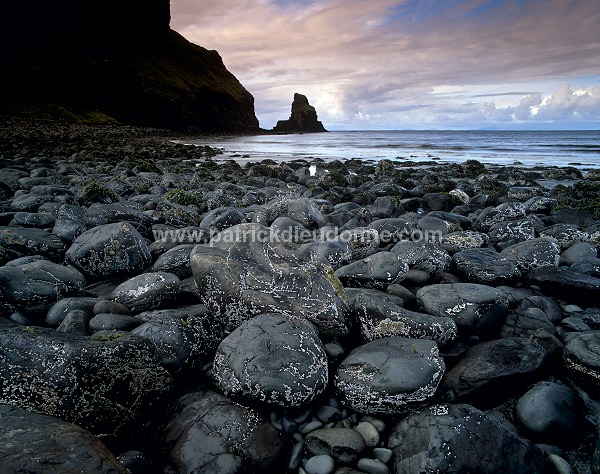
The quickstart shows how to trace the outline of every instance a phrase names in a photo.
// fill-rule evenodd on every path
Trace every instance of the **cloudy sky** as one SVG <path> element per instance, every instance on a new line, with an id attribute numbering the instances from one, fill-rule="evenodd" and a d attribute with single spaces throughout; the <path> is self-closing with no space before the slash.
<path id="1" fill-rule="evenodd" d="M 219 52 L 226 66 L 254 96 L 256 112 L 262 128 L 272 128 L 278 119 L 288 119 L 294 91 L 305 94 L 329 130 L 380 129 L 600 129 L 600 0 L 171 0 L 172 27 L 194 43 Z"/>

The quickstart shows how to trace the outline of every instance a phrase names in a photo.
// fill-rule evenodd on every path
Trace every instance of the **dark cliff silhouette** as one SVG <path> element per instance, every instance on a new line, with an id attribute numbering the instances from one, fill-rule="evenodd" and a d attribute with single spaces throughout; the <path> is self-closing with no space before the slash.
<path id="1" fill-rule="evenodd" d="M 69 118 L 86 121 L 102 121 L 114 119 L 122 123 L 173 128 L 192 127 L 207 131 L 258 131 L 258 121 L 255 115 L 253 97 L 225 67 L 219 54 L 191 43 L 170 28 L 170 0 L 10 0 L 0 5 L 0 65 L 3 77 L 0 93 L 0 116 L 43 118 Z"/>
<path id="2" fill-rule="evenodd" d="M 287 120 L 282 120 L 278 121 L 276 126 L 273 128 L 273 132 L 282 133 L 303 133 L 324 132 L 328 131 L 324 127 L 321 121 L 317 121 L 317 114 L 315 108 L 309 104 L 307 97 L 299 93 L 295 93 L 292 105 L 290 118 Z"/>

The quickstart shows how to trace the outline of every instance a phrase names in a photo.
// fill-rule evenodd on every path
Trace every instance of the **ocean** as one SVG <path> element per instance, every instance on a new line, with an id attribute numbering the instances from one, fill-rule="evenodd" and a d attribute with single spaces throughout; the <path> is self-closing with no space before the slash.
<path id="1" fill-rule="evenodd" d="M 281 135 L 233 136 L 212 137 L 195 140 L 179 141 L 192 145 L 208 145 L 224 150 L 216 159 L 234 159 L 239 162 L 260 160 L 268 158 L 278 162 L 296 159 L 311 159 L 320 158 L 326 160 L 358 158 L 364 160 L 394 160 L 460 162 L 473 158 L 484 163 L 508 165 L 517 164 L 527 167 L 542 166 L 573 166 L 579 168 L 600 168 L 600 131 L 334 131 L 325 133 Z"/>

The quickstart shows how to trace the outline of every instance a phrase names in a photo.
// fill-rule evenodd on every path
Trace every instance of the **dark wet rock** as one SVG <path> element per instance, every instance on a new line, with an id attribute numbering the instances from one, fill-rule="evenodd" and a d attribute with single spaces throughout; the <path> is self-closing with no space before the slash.
<path id="1" fill-rule="evenodd" d="M 411 291 L 402 285 L 396 284 L 392 284 L 387 287 L 386 293 L 400 298 L 406 303 L 410 303 L 416 300 L 416 295 Z"/>
<path id="2" fill-rule="evenodd" d="M 97 300 L 97 303 L 93 307 L 92 311 L 94 315 L 103 314 L 101 313 L 130 315 L 131 313 L 130 309 L 121 303 L 106 299 Z"/>
<path id="3" fill-rule="evenodd" d="M 440 246 L 450 254 L 453 254 L 459 251 L 482 247 L 487 244 L 488 240 L 489 240 L 487 235 L 483 233 L 469 230 L 464 231 L 459 231 L 450 233 L 443 236 L 440 242 Z"/>
<path id="4" fill-rule="evenodd" d="M 585 332 L 591 330 L 590 326 L 587 325 L 582 319 L 577 317 L 572 316 L 566 318 L 561 321 L 560 326 L 563 330 L 570 332 Z"/>
<path id="5" fill-rule="evenodd" d="M 528 337 L 540 329 L 542 329 L 553 335 L 556 333 L 554 325 L 548 319 L 545 313 L 539 308 L 532 307 L 522 311 L 514 311 L 509 313 L 504 322 L 500 328 L 499 333 L 500 337 Z"/>
<path id="6" fill-rule="evenodd" d="M 517 311 L 524 312 L 531 308 L 537 308 L 543 311 L 550 322 L 557 325 L 564 317 L 564 313 L 559 303 L 554 298 L 541 295 L 531 295 L 521 300 L 517 307 Z"/>
<path id="7" fill-rule="evenodd" d="M 22 212 L 18 212 L 14 214 L 13 221 L 15 225 L 23 227 L 42 228 L 50 228 L 54 225 L 56 218 L 50 214 L 41 212 L 37 213 Z"/>
<path id="8" fill-rule="evenodd" d="M 152 344 L 145 339 L 117 332 L 98 333 L 90 338 L 35 327 L 0 329 L 0 379 L 4 390 L 0 394 L 0 402 L 14 405 L 29 410 L 59 417 L 64 420 L 76 423 L 96 433 L 112 433 L 129 424 L 162 395 L 170 389 L 170 376 L 158 363 Z"/>
<path id="9" fill-rule="evenodd" d="M 62 261 L 66 249 L 62 241 L 56 236 L 42 229 L 30 228 L 11 226 L 0 227 L 0 265 L 4 265 L 9 261 L 23 256 L 34 255 L 40 255 L 45 257 L 52 261 L 58 262 Z"/>
<path id="10" fill-rule="evenodd" d="M 587 389 L 596 395 L 600 394 L 600 331 L 595 330 L 582 333 L 569 333 L 564 336 L 565 343 L 564 354 L 564 363 L 571 375 Z"/>
<path id="11" fill-rule="evenodd" d="M 410 474 L 418 474 L 424 472 L 460 472 L 534 474 L 548 473 L 546 457 L 543 451 L 528 440 L 519 436 L 496 419 L 469 405 L 459 404 L 457 405 L 436 405 L 409 416 L 399 422 L 394 428 L 390 436 L 389 445 L 395 455 L 394 472 Z"/>
<path id="12" fill-rule="evenodd" d="M 520 397 L 515 406 L 515 417 L 520 426 L 528 435 L 532 439 L 538 442 L 559 446 L 566 449 L 577 447 L 583 430 L 583 417 L 578 396 L 574 391 L 564 385 L 550 382 L 539 382 Z"/>
<path id="13" fill-rule="evenodd" d="M 219 232 L 229 227 L 242 223 L 245 219 L 243 214 L 237 209 L 230 207 L 219 207 L 208 212 L 200 223 L 199 227 L 207 231 L 212 234 Z"/>
<path id="14" fill-rule="evenodd" d="M 493 225 L 504 221 L 508 221 L 525 217 L 526 212 L 525 207 L 522 203 L 513 202 L 501 204 L 495 207 L 488 207 L 481 212 L 473 224 L 473 230 L 484 232 L 488 232 Z"/>
<path id="15" fill-rule="evenodd" d="M 356 462 L 359 456 L 364 452 L 366 447 L 364 439 L 359 432 L 350 428 L 326 428 L 313 431 L 306 437 L 306 447 L 308 451 L 314 455 L 328 455 L 340 462 L 345 463 L 351 463 Z"/>
<path id="16" fill-rule="evenodd" d="M 597 248 L 589 243 L 585 242 L 577 242 L 572 245 L 561 253 L 559 261 L 559 265 L 571 265 L 577 261 L 584 258 L 598 258 Z"/>
<path id="17" fill-rule="evenodd" d="M 85 232 L 76 238 L 66 254 L 66 260 L 78 268 L 88 277 L 99 278 L 134 273 L 144 270 L 151 262 L 151 257 L 146 243 L 135 227 L 125 222 L 120 222 L 95 227 Z"/>
<path id="18" fill-rule="evenodd" d="M 321 342 L 312 328 L 304 322 L 291 320 L 283 314 L 263 314 L 243 323 L 223 340 L 218 346 L 213 367 L 213 377 L 218 387 L 228 396 L 251 403 L 261 402 L 288 407 L 298 407 L 310 402 L 326 388 L 328 381 L 328 364 L 326 355 Z"/>
<path id="19" fill-rule="evenodd" d="M 56 330 L 62 332 L 84 336 L 88 335 L 90 334 L 89 323 L 92 315 L 81 310 L 71 310 L 65 317 Z"/>
<path id="20" fill-rule="evenodd" d="M 86 231 L 87 227 L 83 221 L 67 218 L 63 218 L 59 217 L 56 220 L 52 229 L 52 233 L 58 237 L 62 240 L 66 242 L 71 242 L 77 237 Z"/>
<path id="21" fill-rule="evenodd" d="M 268 421 L 263 419 L 254 410 L 239 405 L 219 394 L 209 391 L 196 391 L 179 398 L 170 409 L 170 418 L 163 432 L 160 445 L 165 449 L 167 462 L 163 472 L 167 474 L 202 472 L 209 474 L 240 474 L 249 470 L 253 472 L 283 472 L 283 454 L 285 446 L 282 436 Z"/>
<path id="22" fill-rule="evenodd" d="M 1 301 L 26 313 L 31 313 L 43 315 L 58 301 L 63 298 L 81 295 L 84 291 L 85 281 L 83 275 L 73 268 L 61 265 L 45 260 L 38 260 L 18 266 L 8 266 L 0 267 L 0 291 Z"/>
<path id="23" fill-rule="evenodd" d="M 400 199 L 395 196 L 378 196 L 370 207 L 370 212 L 373 218 L 378 219 L 395 218 L 404 213 L 404 208 L 400 203 Z"/>
<path id="24" fill-rule="evenodd" d="M 8 405 L 0 405 L 0 465 L 3 473 L 36 473 L 59 474 L 70 472 L 84 472 L 88 474 L 124 474 L 128 472 L 115 458 L 105 445 L 91 433 L 76 425 L 53 417 L 30 412 L 17 407 Z"/>
<path id="25" fill-rule="evenodd" d="M 373 229 L 378 232 L 380 243 L 383 244 L 395 243 L 401 240 L 409 238 L 412 232 L 412 225 L 407 220 L 400 218 L 382 218 L 384 219 L 379 219 L 372 222 L 366 227 L 369 229 Z"/>
<path id="26" fill-rule="evenodd" d="M 359 287 L 377 289 L 384 289 L 390 284 L 399 283 L 403 280 L 408 269 L 408 265 L 400 259 L 400 256 L 391 252 L 379 252 L 362 259 L 353 262 L 336 270 L 335 274 L 340 280 L 345 287 Z"/>
<path id="27" fill-rule="evenodd" d="M 270 239 L 271 229 L 257 224 L 241 224 L 223 232 L 207 246 L 199 245 L 193 249 L 190 259 L 196 283 L 204 304 L 225 323 L 228 333 L 250 317 L 265 312 L 279 312 L 294 318 L 306 319 L 314 323 L 319 331 L 332 334 L 342 334 L 348 331 L 345 319 L 347 310 L 343 288 L 331 267 L 307 248 L 294 244 Z M 271 243 L 267 246 L 262 243 L 265 239 Z"/>
<path id="28" fill-rule="evenodd" d="M 346 289 L 351 312 L 358 322 L 363 338 L 368 342 L 377 339 L 393 336 L 398 336 L 416 339 L 430 339 L 442 345 L 455 339 L 457 335 L 456 325 L 452 319 L 419 313 L 405 309 L 384 293 L 375 291 L 352 289 Z"/>
<path id="29" fill-rule="evenodd" d="M 36 212 L 41 205 L 47 202 L 53 201 L 55 197 L 49 196 L 43 196 L 26 193 L 17 196 L 12 200 L 11 204 L 11 208 L 16 211 L 29 212 Z"/>
<path id="30" fill-rule="evenodd" d="M 430 274 L 434 274 L 440 271 L 445 271 L 449 269 L 451 264 L 451 256 L 442 248 L 438 244 L 430 242 L 402 241 L 394 245 L 391 251 L 400 256 L 401 260 L 407 263 L 411 269 L 423 270 Z"/>
<path id="31" fill-rule="evenodd" d="M 140 314 L 138 319 L 147 321 L 134 329 L 132 333 L 146 338 L 152 341 L 164 366 L 173 372 L 191 369 L 198 369 L 212 357 L 218 345 L 224 337 L 223 325 L 210 313 L 204 305 L 192 305 L 182 308 L 153 311 Z"/>
<path id="32" fill-rule="evenodd" d="M 432 315 L 451 318 L 456 322 L 460 337 L 467 337 L 471 335 L 484 335 L 488 334 L 500 325 L 507 313 L 508 307 L 508 299 L 503 292 L 489 286 L 471 283 L 458 283 L 454 284 L 441 284 L 431 285 L 421 288 L 416 294 L 418 302 L 422 309 Z"/>
<path id="33" fill-rule="evenodd" d="M 88 227 L 94 227 L 125 222 L 132 226 L 141 234 L 145 236 L 150 236 L 153 222 L 150 216 L 137 208 L 122 204 L 100 204 L 96 203 L 88 207 L 85 214 L 85 222 Z"/>
<path id="34" fill-rule="evenodd" d="M 184 279 L 192 276 L 190 261 L 190 254 L 195 245 L 193 244 L 181 244 L 168 250 L 160 256 L 152 266 L 152 272 L 167 272 L 176 275 L 179 279 Z"/>
<path id="35" fill-rule="evenodd" d="M 51 306 L 46 315 L 46 324 L 50 327 L 54 328 L 58 327 L 65 318 L 67 314 L 74 310 L 82 310 L 91 317 L 95 305 L 99 300 L 98 298 L 85 296 L 80 297 L 67 297 L 61 299 Z"/>
<path id="36" fill-rule="evenodd" d="M 430 216 L 426 216 L 418 220 L 416 226 L 420 231 L 434 235 L 442 236 L 452 232 L 460 230 L 460 228 L 458 225 L 450 223 L 442 219 L 436 217 Z"/>
<path id="37" fill-rule="evenodd" d="M 533 269 L 545 267 L 554 267 L 558 265 L 560 250 L 559 246 L 551 240 L 546 238 L 538 238 L 514 244 L 501 251 L 501 256 L 515 263 L 521 272 L 526 272 Z"/>
<path id="38" fill-rule="evenodd" d="M 596 278 L 591 276 L 576 272 L 564 267 L 543 267 L 530 271 L 527 276 L 528 281 L 540 287 L 546 293 L 550 294 L 559 299 L 582 305 L 598 306 L 598 295 L 600 291 L 600 278 Z"/>
<path id="39" fill-rule="evenodd" d="M 145 474 L 152 471 L 153 469 L 151 460 L 149 459 L 147 455 L 140 451 L 127 451 L 117 457 L 117 460 L 127 469 L 130 474 Z"/>
<path id="40" fill-rule="evenodd" d="M 451 198 L 448 194 L 434 193 L 425 193 L 423 196 L 423 203 L 426 207 L 432 211 L 440 211 L 444 210 L 450 206 Z"/>
<path id="41" fill-rule="evenodd" d="M 509 285 L 517 283 L 520 279 L 521 273 L 515 264 L 503 257 L 492 248 L 474 248 L 455 253 L 452 258 L 455 267 L 459 275 L 463 277 L 465 281 L 495 286 L 500 285 Z"/>
<path id="42" fill-rule="evenodd" d="M 325 240 L 326 241 L 319 241 L 308 243 L 305 248 L 326 259 L 334 270 L 351 262 L 352 260 L 352 252 L 349 245 L 347 243 L 340 240 L 333 240 L 329 241 Z"/>
<path id="43" fill-rule="evenodd" d="M 89 328 L 92 333 L 100 331 L 130 331 L 144 322 L 132 316 L 110 313 L 102 313 L 94 316 L 89 322 Z"/>
<path id="44" fill-rule="evenodd" d="M 113 292 L 110 299 L 120 303 L 127 307 L 133 312 L 138 312 L 151 309 L 157 309 L 170 303 L 176 299 L 179 292 L 181 283 L 178 277 L 170 273 L 162 272 L 153 272 L 151 273 L 145 273 L 132 278 L 119 285 Z"/>
<path id="45" fill-rule="evenodd" d="M 482 408 L 489 408 L 498 405 L 542 376 L 546 357 L 546 352 L 543 347 L 530 339 L 518 337 L 511 337 L 480 343 L 470 348 L 460 360 L 445 375 L 440 386 L 440 393 L 447 399 L 451 401 L 460 400 Z"/>
<path id="46" fill-rule="evenodd" d="M 332 474 L 335 468 L 335 464 L 334 460 L 331 456 L 327 455 L 317 455 L 309 458 L 304 465 L 304 471 L 308 474 Z"/>
<path id="47" fill-rule="evenodd" d="M 570 270 L 580 273 L 591 276 L 596 278 L 600 278 L 600 258 L 591 258 L 583 258 L 576 261 L 570 266 Z"/>
<path id="48" fill-rule="evenodd" d="M 562 250 L 565 250 L 575 243 L 586 241 L 589 235 L 573 225 L 567 224 L 556 224 L 546 228 L 540 232 L 540 237 L 546 237 L 556 242 Z"/>
<path id="49" fill-rule="evenodd" d="M 364 414 L 400 414 L 416 403 L 424 402 L 433 396 L 445 370 L 444 360 L 440 357 L 435 341 L 397 337 L 389 337 L 372 341 L 353 350 L 342 362 L 336 371 L 335 384 L 337 392 L 345 406 Z"/>

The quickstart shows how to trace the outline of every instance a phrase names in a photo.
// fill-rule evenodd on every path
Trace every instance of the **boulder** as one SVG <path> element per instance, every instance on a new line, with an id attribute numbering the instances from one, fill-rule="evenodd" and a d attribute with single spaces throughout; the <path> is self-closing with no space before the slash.
<path id="1" fill-rule="evenodd" d="M 459 275 L 469 282 L 484 284 L 493 286 L 502 285 L 511 285 L 516 283 L 520 280 L 521 273 L 516 265 L 502 256 L 492 248 L 475 248 L 460 251 L 454 254 L 452 258 L 455 267 Z"/>
<path id="2" fill-rule="evenodd" d="M 422 270 L 430 274 L 434 274 L 441 271 L 446 271 L 450 268 L 451 262 L 451 257 L 439 244 L 430 242 L 405 241 L 401 241 L 393 246 L 391 251 L 399 255 L 400 259 L 408 264 L 411 269 Z"/>
<path id="3" fill-rule="evenodd" d="M 165 427 L 161 434 L 160 446 L 166 451 L 166 464 L 162 472 L 171 474 L 201 472 L 208 474 L 240 474 L 244 472 L 283 472 L 283 456 L 285 444 L 279 431 L 252 409 L 244 407 L 217 393 L 208 390 L 192 392 L 181 397 L 171 406 Z"/>
<path id="4" fill-rule="evenodd" d="M 345 406 L 360 413 L 372 415 L 382 414 L 395 415 L 404 413 L 414 405 L 425 401 L 433 396 L 445 370 L 444 360 L 439 356 L 438 346 L 434 341 L 396 337 L 388 337 L 370 342 L 355 349 L 342 361 L 337 370 L 335 378 L 336 391 Z"/>
<path id="5" fill-rule="evenodd" d="M 39 255 L 55 262 L 62 262 L 66 248 L 60 238 L 42 229 L 20 227 L 14 226 L 2 226 L 0 229 L 0 266 L 5 264 L 10 261 L 24 256 L 35 255 Z"/>
<path id="6" fill-rule="evenodd" d="M 95 227 L 78 236 L 73 242 L 66 254 L 66 260 L 82 271 L 87 276 L 93 278 L 103 278 L 139 272 L 151 264 L 151 257 L 146 243 L 135 227 L 125 222 L 119 222 Z"/>
<path id="7" fill-rule="evenodd" d="M 151 309 L 158 309 L 166 304 L 173 302 L 176 298 L 180 289 L 181 283 L 178 277 L 170 273 L 162 272 L 153 272 L 151 273 L 144 273 L 134 277 L 124 282 L 115 288 L 111 295 L 110 299 L 122 304 L 134 313 Z"/>
<path id="8" fill-rule="evenodd" d="M 180 244 L 168 250 L 158 257 L 151 269 L 155 272 L 167 272 L 176 275 L 179 279 L 184 279 L 192 276 L 190 261 L 190 254 L 195 245 L 193 244 Z"/>
<path id="9" fill-rule="evenodd" d="M 543 347 L 530 339 L 518 337 L 510 337 L 481 343 L 470 348 L 460 359 L 445 375 L 440 388 L 440 392 L 444 398 L 450 401 L 460 400 L 481 408 L 486 409 L 499 405 L 543 375 L 544 364 L 546 360 L 546 352 Z"/>
<path id="10" fill-rule="evenodd" d="M 213 376 L 217 386 L 228 396 L 253 404 L 259 402 L 289 407 L 298 407 L 309 403 L 325 390 L 328 382 L 328 361 L 321 342 L 312 328 L 304 322 L 291 320 L 280 314 L 262 314 L 242 324 L 225 338 L 218 346 L 213 365 Z"/>
<path id="11" fill-rule="evenodd" d="M 44 315 L 58 301 L 63 298 L 82 295 L 86 284 L 84 276 L 74 268 L 50 262 L 46 260 L 37 260 L 23 265 L 0 267 L 0 294 L 2 302 L 0 307 L 4 304 L 14 307 L 26 313 L 31 313 L 39 315 Z"/>
<path id="12" fill-rule="evenodd" d="M 406 474 L 419 474 L 425 472 L 475 472 L 485 474 L 505 473 L 522 474 L 537 474 L 550 472 L 545 453 L 530 441 L 517 435 L 500 422 L 474 407 L 463 404 L 455 405 L 436 405 L 422 410 L 405 418 L 395 425 L 390 436 L 389 445 L 395 455 L 394 472 Z"/>
<path id="13" fill-rule="evenodd" d="M 353 262 L 336 270 L 335 274 L 340 280 L 345 287 L 359 287 L 377 289 L 385 289 L 389 284 L 399 283 L 403 280 L 408 269 L 408 265 L 401 260 L 400 256 L 392 252 L 379 252 L 362 259 Z"/>
<path id="14" fill-rule="evenodd" d="M 488 238 L 487 234 L 469 230 L 463 231 L 453 232 L 443 236 L 440 242 L 440 246 L 449 253 L 452 254 L 464 250 L 483 247 L 488 242 Z"/>
<path id="15" fill-rule="evenodd" d="M 544 267 L 553 267 L 558 265 L 560 254 L 560 247 L 552 240 L 545 238 L 538 238 L 517 243 L 506 248 L 501 252 L 501 256 L 516 264 L 521 272 L 526 272 L 533 269 Z"/>
<path id="16" fill-rule="evenodd" d="M 152 311 L 140 314 L 137 318 L 147 321 L 131 331 L 132 334 L 144 337 L 153 343 L 164 367 L 173 372 L 183 372 L 201 368 L 208 360 L 213 358 L 216 348 L 224 337 L 223 325 L 210 313 L 204 305 L 191 305 L 183 308 Z"/>
<path id="17" fill-rule="evenodd" d="M 0 328 L 0 384 L 4 388 L 0 394 L 0 402 L 14 405 L 29 410 L 54 416 L 79 425 L 97 434 L 111 434 L 127 426 L 171 388 L 171 379 L 167 371 L 159 365 L 152 343 L 143 338 L 119 332 L 98 333 L 90 338 L 37 327 Z"/>
<path id="18" fill-rule="evenodd" d="M 417 291 L 417 300 L 421 308 L 426 312 L 436 316 L 452 318 L 458 327 L 459 335 L 463 337 L 474 335 L 487 335 L 501 324 L 508 311 L 508 300 L 504 292 L 485 285 L 470 283 L 456 283 L 452 284 L 439 284 L 426 286 Z"/>
<path id="19" fill-rule="evenodd" d="M 50 416 L 33 413 L 11 405 L 0 405 L 0 465 L 3 473 L 34 473 L 61 474 L 68 472 L 84 472 L 88 474 L 127 474 L 128 472 L 115 458 L 105 445 L 91 433 L 76 425 Z"/>
<path id="20" fill-rule="evenodd" d="M 585 274 L 576 272 L 564 267 L 543 267 L 530 271 L 527 276 L 528 281 L 540 287 L 546 293 L 550 294 L 559 299 L 580 305 L 597 307 L 599 303 L 598 299 L 598 295 L 600 291 L 600 278 L 593 277 Z"/>
<path id="21" fill-rule="evenodd" d="M 225 324 L 229 333 L 247 319 L 262 313 L 275 312 L 313 322 L 319 331 L 330 334 L 345 334 L 348 330 L 346 322 L 347 305 L 343 288 L 333 270 L 325 261 L 303 246 L 270 238 L 272 229 L 258 224 L 242 224 L 225 230 L 213 239 L 209 245 L 197 245 L 192 252 L 190 258 L 193 274 L 203 303 Z"/>
<path id="22" fill-rule="evenodd" d="M 565 347 L 563 356 L 565 365 L 570 374 L 587 389 L 591 391 L 597 396 L 600 394 L 600 331 L 595 330 L 582 333 L 569 333 L 565 335 Z"/>
<path id="23" fill-rule="evenodd" d="M 346 289 L 351 313 L 358 322 L 362 336 L 368 342 L 377 339 L 393 336 L 399 336 L 407 338 L 432 340 L 441 345 L 451 342 L 457 337 L 457 329 L 456 324 L 451 318 L 434 316 L 408 310 L 397 304 L 384 292 L 355 289 Z"/>

